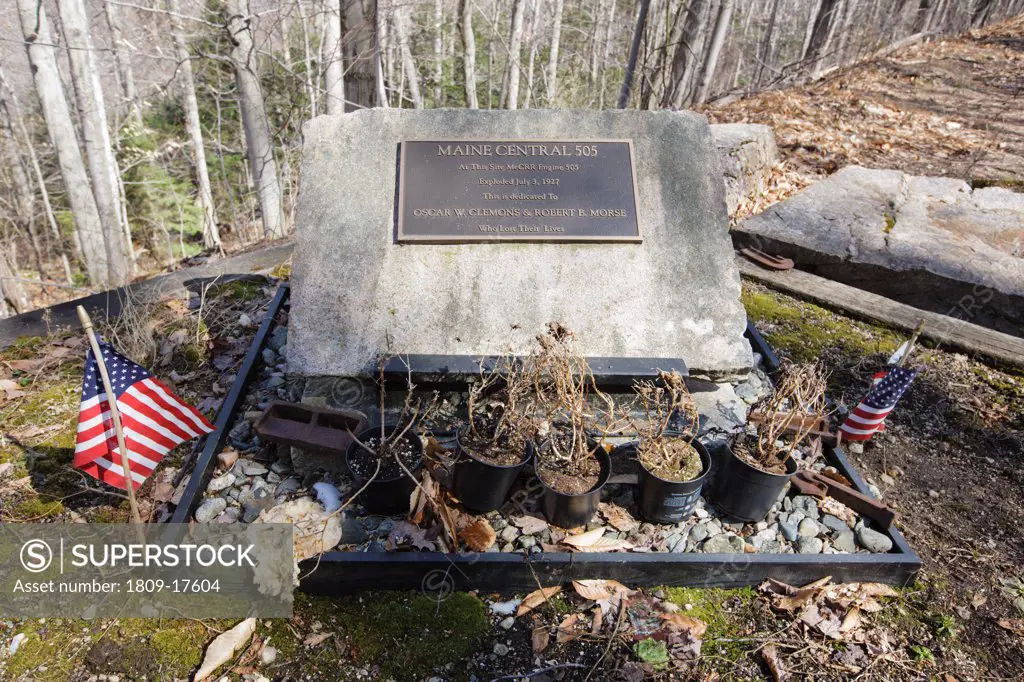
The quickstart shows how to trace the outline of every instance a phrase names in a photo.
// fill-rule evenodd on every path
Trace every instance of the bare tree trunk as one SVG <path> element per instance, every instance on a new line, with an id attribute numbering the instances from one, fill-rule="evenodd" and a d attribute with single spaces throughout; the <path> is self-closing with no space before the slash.
<path id="1" fill-rule="evenodd" d="M 7 301 L 18 315 L 30 309 L 29 300 L 20 281 L 17 276 L 17 272 L 9 259 L 8 252 L 13 252 L 13 248 L 0 248 L 0 294 L 0 300 Z"/>
<path id="2" fill-rule="evenodd" d="M 166 0 L 166 7 L 170 14 L 172 34 L 178 63 L 178 75 L 186 117 L 186 125 L 189 135 L 198 188 L 199 202 L 204 214 L 204 224 L 203 228 L 204 243 L 207 248 L 217 247 L 223 252 L 212 195 L 212 191 L 207 164 L 191 60 L 187 46 L 180 16 L 181 12 L 179 0 Z"/>
<path id="3" fill-rule="evenodd" d="M 301 0 L 296 0 L 296 9 L 298 13 L 303 42 L 303 47 L 305 86 L 310 107 L 310 118 L 314 118 L 318 113 L 318 78 L 315 70 L 309 35 L 308 17 L 304 13 Z"/>
<path id="4" fill-rule="evenodd" d="M 57 4 L 68 49 L 68 57 L 78 109 L 83 140 L 93 192 L 100 217 L 106 246 L 109 272 L 113 282 L 120 284 L 130 280 L 134 265 L 130 257 L 130 239 L 126 239 L 126 235 L 118 187 L 119 172 L 111 141 L 103 95 L 95 62 L 89 27 L 83 0 L 59 0 Z"/>
<path id="5" fill-rule="evenodd" d="M 750 82 L 756 86 L 762 84 L 763 69 L 770 64 L 772 60 L 772 49 L 775 30 L 776 19 L 779 7 L 779 0 L 770 0 L 772 2 L 767 25 L 762 36 L 758 52 L 758 63 L 754 75 Z"/>
<path id="6" fill-rule="evenodd" d="M 397 9 L 394 15 L 394 24 L 401 54 L 403 72 L 408 83 L 411 98 L 415 109 L 423 109 L 424 105 L 420 90 L 419 75 L 410 46 L 411 18 L 410 20 L 411 6 L 406 5 Z"/>
<path id="7" fill-rule="evenodd" d="M 699 87 L 694 102 L 697 106 L 705 103 L 710 89 L 721 51 L 730 27 L 735 0 L 723 0 L 721 5 L 716 23 L 715 30 L 710 46 L 707 59 L 704 64 Z"/>
<path id="8" fill-rule="evenodd" d="M 121 25 L 121 8 L 113 4 L 109 0 L 105 0 L 104 4 L 105 14 L 111 33 L 116 65 L 119 75 L 123 95 L 129 106 L 129 116 L 137 125 L 142 123 L 141 103 L 135 85 L 131 54 L 133 47 L 123 37 Z"/>
<path id="9" fill-rule="evenodd" d="M 814 74 L 818 72 L 821 60 L 825 55 L 840 0 L 821 0 L 816 12 L 813 16 L 809 38 L 801 60 L 810 64 L 810 73 Z"/>
<path id="10" fill-rule="evenodd" d="M 555 5 L 554 10 L 551 39 L 546 78 L 546 104 L 549 108 L 554 104 L 557 93 L 558 79 L 558 64 L 562 22 L 564 7 L 564 0 L 554 0 Z"/>
<path id="11" fill-rule="evenodd" d="M 599 108 L 603 109 L 605 104 L 605 96 L 607 77 L 607 69 L 612 47 L 614 31 L 616 10 L 616 0 L 611 0 L 608 14 L 607 29 L 605 33 L 602 56 L 599 69 L 600 71 L 600 81 L 598 103 Z"/>
<path id="12" fill-rule="evenodd" d="M 525 9 L 525 0 L 515 0 L 512 12 L 508 63 L 503 91 L 505 95 L 504 107 L 511 110 L 517 109 L 521 66 L 520 62 L 522 49 L 523 31 Z"/>
<path id="13" fill-rule="evenodd" d="M 435 0 L 434 7 L 434 70 L 434 107 L 444 107 L 444 20 L 442 0 Z"/>
<path id="14" fill-rule="evenodd" d="M 21 139 L 20 144 L 27 155 L 35 180 L 38 185 L 44 208 L 45 215 L 57 250 L 61 259 L 66 282 L 70 284 L 73 280 L 65 242 L 55 217 L 42 170 L 31 138 L 25 125 L 17 99 L 0 67 L 0 99 L 9 115 L 13 127 Z"/>
<path id="15" fill-rule="evenodd" d="M 44 8 L 34 0 L 18 0 L 19 17 L 37 93 L 50 138 L 55 150 L 75 224 L 83 262 L 91 281 L 97 286 L 106 286 L 116 281 L 110 274 L 102 225 L 89 182 L 60 80 L 51 36 Z"/>
<path id="16" fill-rule="evenodd" d="M 249 11 L 245 0 L 227 0 L 228 15 L 226 29 L 232 44 L 230 57 L 234 67 L 250 165 L 258 194 L 264 234 L 272 240 L 285 236 L 282 208 L 282 191 L 274 155 L 274 148 L 262 90 L 256 70 L 255 55 Z"/>
<path id="17" fill-rule="evenodd" d="M 543 0 L 530 0 L 533 6 L 533 10 L 531 16 L 526 32 L 525 41 L 528 47 L 528 58 L 526 82 L 526 92 L 523 105 L 524 108 L 529 109 L 534 95 L 535 73 L 535 69 L 538 43 L 537 36 L 539 32 L 540 18 L 540 11 Z"/>
<path id="18" fill-rule="evenodd" d="M 385 76 L 384 53 L 384 42 L 387 38 L 386 33 L 386 20 L 382 15 L 380 8 L 381 0 L 373 0 L 372 14 L 374 30 L 373 35 L 374 70 L 377 106 L 388 108 L 390 104 L 386 86 L 386 82 L 392 82 L 390 63 L 387 71 L 389 77 L 386 81 Z"/>
<path id="19" fill-rule="evenodd" d="M 341 40 L 342 30 L 342 0 L 326 0 L 324 28 L 321 46 L 321 58 L 324 70 L 326 109 L 328 114 L 340 114 L 345 112 L 345 70 Z"/>
<path id="20" fill-rule="evenodd" d="M 476 43 L 472 25 L 473 0 L 460 0 L 459 6 L 460 28 L 460 33 L 464 49 L 464 87 L 467 107 L 471 109 L 479 109 L 478 101 L 475 64 L 476 60 Z"/>
<path id="21" fill-rule="evenodd" d="M 637 16 L 626 69 L 623 81 L 620 90 L 616 106 L 620 109 L 625 109 L 629 103 L 634 75 L 641 42 L 643 37 L 650 4 L 650 0 L 640 0 L 637 10 Z"/>
<path id="22" fill-rule="evenodd" d="M 661 106 L 665 108 L 672 107 L 678 109 L 683 107 L 689 93 L 689 83 L 695 70 L 700 53 L 698 46 L 706 12 L 708 0 L 691 0 L 686 10 L 681 39 L 674 52 L 668 84 L 661 101 Z"/>
<path id="23" fill-rule="evenodd" d="M 41 280 L 46 280 L 41 247 L 34 226 L 34 195 L 26 172 L 14 129 L 13 116 L 1 97 L 0 99 L 0 129 L 3 139 L 2 146 L 6 160 L 5 167 L 10 173 L 9 183 L 13 191 L 14 197 L 11 221 L 18 227 L 24 227 L 29 237 L 34 262 Z"/>
<path id="24" fill-rule="evenodd" d="M 345 6 L 343 40 L 347 70 L 345 70 L 345 85 L 350 111 L 374 106 L 376 97 L 376 82 L 377 60 L 375 32 L 375 13 L 373 6 L 367 20 L 361 0 L 342 0 L 348 2 Z"/>

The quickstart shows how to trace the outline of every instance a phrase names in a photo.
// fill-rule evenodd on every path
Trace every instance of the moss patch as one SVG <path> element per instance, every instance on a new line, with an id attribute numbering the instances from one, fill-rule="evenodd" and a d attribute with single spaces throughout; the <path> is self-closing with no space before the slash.
<path id="1" fill-rule="evenodd" d="M 891 354 L 904 340 L 898 333 L 886 328 L 855 321 L 834 314 L 825 308 L 764 289 L 744 281 L 742 299 L 749 318 L 765 336 L 775 350 L 798 362 L 806 362 L 818 359 L 825 350 L 834 349 L 844 354 L 860 358 L 876 353 Z"/>
<path id="2" fill-rule="evenodd" d="M 353 655 L 360 664 L 378 666 L 380 678 L 418 679 L 429 675 L 434 668 L 462 659 L 476 648 L 488 627 L 485 605 L 475 596 L 464 593 L 455 593 L 439 604 L 436 600 L 418 594 L 371 592 L 341 604 L 339 616 L 351 643 Z"/>
<path id="3" fill-rule="evenodd" d="M 723 658 L 733 663 L 742 658 L 748 649 L 757 646 L 756 642 L 744 640 L 744 636 L 750 632 L 757 601 L 756 591 L 750 587 L 735 589 L 711 588 L 705 589 L 679 587 L 663 588 L 668 600 L 681 608 L 686 615 L 700 619 L 708 625 L 703 640 L 702 652 L 704 656 Z"/>
<path id="4" fill-rule="evenodd" d="M 42 622 L 38 620 L 29 620 L 21 622 L 15 631 L 27 635 L 15 654 L 8 661 L 4 677 L 13 680 L 22 678 L 43 681 L 60 681 L 71 679 L 81 659 L 81 648 L 88 645 L 90 633 L 82 634 L 82 621 L 54 619 L 47 619 Z"/>

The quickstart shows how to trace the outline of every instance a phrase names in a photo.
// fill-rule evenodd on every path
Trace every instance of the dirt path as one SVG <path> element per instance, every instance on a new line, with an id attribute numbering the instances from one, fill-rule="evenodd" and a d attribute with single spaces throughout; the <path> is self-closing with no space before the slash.
<path id="1" fill-rule="evenodd" d="M 909 46 L 889 55 L 839 71 L 814 84 L 759 94 L 706 112 L 712 122 L 751 122 L 772 125 L 788 171 L 811 176 L 829 174 L 846 165 L 899 169 L 913 174 L 958 177 L 977 184 L 1002 184 L 1018 190 L 1024 189 L 1024 16 L 1002 24 L 958 37 Z"/>

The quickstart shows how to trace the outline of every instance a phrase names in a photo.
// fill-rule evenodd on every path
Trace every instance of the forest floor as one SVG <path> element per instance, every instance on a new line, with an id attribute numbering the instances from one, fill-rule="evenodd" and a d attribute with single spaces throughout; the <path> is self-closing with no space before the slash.
<path id="1" fill-rule="evenodd" d="M 791 605 L 756 590 L 647 589 L 637 600 L 702 620 L 707 629 L 698 635 L 691 622 L 684 644 L 662 653 L 657 647 L 638 647 L 633 635 L 592 629 L 593 602 L 568 589 L 512 621 L 491 608 L 502 596 L 459 592 L 442 601 L 419 593 L 370 593 L 331 600 L 298 595 L 292 620 L 260 622 L 251 648 L 239 656 L 230 679 L 314 680 L 318 679 L 487 680 L 549 668 L 531 680 L 750 679 L 941 680 L 1020 679 L 1024 676 L 1024 449 L 1024 374 L 939 349 L 925 347 L 916 358 L 922 372 L 889 421 L 889 429 L 851 457 L 854 464 L 900 514 L 899 526 L 925 564 L 916 582 L 889 598 L 858 593 L 862 608 L 837 608 L 835 594 L 816 588 Z M 1024 109 L 1021 104 L 1024 19 L 975 34 L 911 47 L 805 86 L 761 95 L 708 112 L 717 121 L 752 121 L 774 125 L 784 160 L 768 202 L 851 163 L 1018 186 L 1024 174 Z M 96 488 L 69 469 L 84 349 L 78 336 L 60 333 L 20 341 L 0 354 L 0 521 L 126 521 L 126 501 Z M 0 679 L 85 680 L 104 674 L 137 679 L 185 679 L 196 669 L 207 644 L 233 621 L 47 620 L 0 620 Z M 142 343 L 153 343 L 159 375 L 205 411 L 215 410 L 270 297 L 274 281 L 265 284 L 233 283 L 210 289 L 198 309 L 175 300 L 147 313 L 154 321 Z M 750 318 L 782 355 L 798 360 L 819 358 L 830 373 L 830 398 L 855 405 L 899 335 L 745 281 L 743 297 Z M 153 509 L 168 492 L 159 471 L 142 491 L 144 503 Z M 538 629 L 552 635 L 542 654 L 534 654 Z M 16 654 L 5 653 L 17 633 L 27 635 Z M 164 472 L 182 464 L 185 452 L 168 458 Z M 557 636 L 567 618 L 574 623 L 573 636 Z M 260 662 L 260 649 L 274 647 L 274 661 Z M 838 616 L 844 628 L 822 630 Z"/>
<path id="2" fill-rule="evenodd" d="M 836 71 L 814 83 L 780 90 L 762 92 L 704 112 L 712 123 L 760 123 L 773 127 L 782 160 L 771 189 L 764 196 L 741 208 L 740 215 L 756 213 L 807 185 L 848 165 L 900 170 L 915 175 L 944 176 L 964 179 L 974 187 L 998 185 L 1024 192 L 1024 16 L 979 31 L 907 46 L 890 54 Z"/>

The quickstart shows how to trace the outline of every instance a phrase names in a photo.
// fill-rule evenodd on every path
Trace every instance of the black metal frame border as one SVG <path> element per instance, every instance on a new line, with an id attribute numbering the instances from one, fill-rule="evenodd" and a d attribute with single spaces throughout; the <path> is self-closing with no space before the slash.
<path id="1" fill-rule="evenodd" d="M 254 370 L 258 363 L 264 345 L 269 335 L 269 331 L 282 305 L 290 294 L 290 285 L 286 282 L 280 285 L 269 305 L 236 378 L 219 411 L 214 425 L 216 430 L 207 437 L 202 450 L 195 464 L 189 481 L 170 520 L 171 523 L 189 523 L 213 472 L 212 464 L 216 456 L 223 448 L 227 440 L 231 425 L 242 402 L 248 387 L 255 375 Z"/>
<path id="2" fill-rule="evenodd" d="M 482 590 L 487 592 L 508 593 L 534 590 L 539 582 L 549 584 L 592 578 L 610 578 L 634 586 L 674 585 L 700 587 L 737 587 L 757 584 L 770 577 L 792 584 L 803 584 L 828 576 L 839 582 L 878 582 L 899 585 L 910 583 L 923 563 L 895 526 L 886 532 L 893 542 L 893 550 L 885 554 L 815 554 L 588 553 L 559 552 L 528 556 L 520 553 L 362 552 L 329 552 L 300 564 L 301 590 L 312 595 L 338 596 L 368 589 L 419 589 L 442 597 L 453 590 Z M 239 375 L 217 417 L 216 432 L 208 438 L 171 522 L 188 523 L 211 475 L 214 458 L 224 445 L 231 423 L 246 391 L 274 318 L 290 291 L 285 283 L 278 290 L 255 337 Z M 842 448 L 826 448 L 824 453 L 829 462 L 852 481 L 856 490 L 871 496 L 865 480 L 855 471 Z M 773 375 L 778 369 L 780 361 L 760 333 L 748 322 L 746 334 L 755 352 L 761 353 L 766 371 Z"/>

